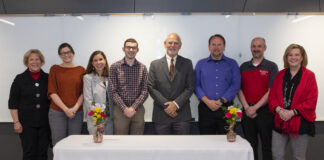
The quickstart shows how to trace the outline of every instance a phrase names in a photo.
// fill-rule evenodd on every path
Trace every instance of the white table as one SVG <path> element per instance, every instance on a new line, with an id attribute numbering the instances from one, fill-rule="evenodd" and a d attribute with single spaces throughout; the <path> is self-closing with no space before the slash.
<path id="1" fill-rule="evenodd" d="M 249 143 L 238 135 L 236 142 L 227 142 L 225 136 L 221 135 L 194 135 L 176 136 L 170 135 L 166 136 L 152 135 L 128 136 L 104 136 L 104 140 L 103 143 L 93 143 L 92 139 L 92 135 L 74 135 L 66 138 L 57 143 L 54 149 L 54 160 L 253 160 L 253 151 Z"/>

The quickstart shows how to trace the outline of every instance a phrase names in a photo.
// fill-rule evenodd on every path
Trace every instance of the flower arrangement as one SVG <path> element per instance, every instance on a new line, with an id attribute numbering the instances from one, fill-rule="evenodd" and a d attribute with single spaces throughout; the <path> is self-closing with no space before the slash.
<path id="1" fill-rule="evenodd" d="M 96 125 L 100 125 L 98 124 L 104 123 L 105 119 L 106 120 L 108 114 L 108 118 L 109 116 L 109 110 L 108 108 L 110 107 L 105 107 L 109 105 L 107 104 L 103 104 L 92 102 L 92 104 L 90 108 L 90 113 L 89 111 L 88 116 L 92 116 L 93 120 L 95 124 Z"/>
<path id="2" fill-rule="evenodd" d="M 237 105 L 233 105 L 228 107 L 222 107 L 222 108 L 225 113 L 226 122 L 230 125 L 231 124 L 235 124 L 237 120 L 238 121 L 241 120 L 242 116 L 242 112 L 240 108 L 239 104 L 235 104 Z"/>
<path id="3" fill-rule="evenodd" d="M 236 140 L 236 134 L 234 130 L 234 129 L 236 122 L 242 118 L 242 112 L 239 105 L 237 104 L 235 105 L 230 106 L 228 107 L 224 107 L 223 105 L 222 109 L 225 113 L 225 117 L 226 121 L 229 126 L 225 126 L 225 129 L 229 131 L 228 132 L 226 135 L 228 143 L 229 142 L 235 142 Z"/>

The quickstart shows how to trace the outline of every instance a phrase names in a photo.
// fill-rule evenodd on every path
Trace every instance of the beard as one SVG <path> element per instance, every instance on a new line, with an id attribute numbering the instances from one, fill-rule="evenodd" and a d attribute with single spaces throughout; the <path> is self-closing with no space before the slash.
<path id="1" fill-rule="evenodd" d="M 261 58 L 263 54 L 262 55 L 261 51 L 254 51 L 253 54 L 253 58 Z"/>
<path id="2" fill-rule="evenodd" d="M 212 51 L 212 55 L 214 58 L 218 58 L 222 56 L 222 53 L 219 51 L 214 51 L 213 53 Z"/>
<path id="3" fill-rule="evenodd" d="M 177 55 L 179 53 L 176 51 L 167 51 L 167 54 L 172 57 Z"/>

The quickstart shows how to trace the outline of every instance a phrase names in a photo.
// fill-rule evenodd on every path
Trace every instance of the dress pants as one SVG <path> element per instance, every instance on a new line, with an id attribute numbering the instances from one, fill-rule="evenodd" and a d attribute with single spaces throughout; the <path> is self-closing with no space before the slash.
<path id="1" fill-rule="evenodd" d="M 254 160 L 258 160 L 258 135 L 260 136 L 262 148 L 262 159 L 265 160 L 272 160 L 271 144 L 272 142 L 272 131 L 274 123 L 274 118 L 273 114 L 269 112 L 268 107 L 268 105 L 265 105 L 260 108 L 259 108 L 257 112 L 257 116 L 253 119 L 247 117 L 245 111 L 243 110 L 242 126 L 244 135 L 247 140 L 251 145 L 253 149 L 254 155 Z"/>
<path id="2" fill-rule="evenodd" d="M 52 138 L 52 142 L 53 146 L 62 139 L 70 135 L 80 135 L 81 133 L 83 122 L 83 111 L 77 111 L 74 118 L 71 119 L 67 117 L 65 113 L 60 111 L 55 110 L 50 108 L 49 113 L 49 121 L 51 130 Z"/>
<path id="3" fill-rule="evenodd" d="M 161 135 L 189 135 L 190 133 L 190 121 L 184 121 L 180 122 L 154 122 L 154 126 L 156 134 Z"/>
<path id="4" fill-rule="evenodd" d="M 114 109 L 114 133 L 116 135 L 129 135 L 127 134 L 136 135 L 143 135 L 144 133 L 144 115 L 145 111 L 144 106 L 139 106 L 136 111 L 136 114 L 131 118 L 126 117 L 122 111 L 119 106 L 115 106 Z"/>
<path id="5" fill-rule="evenodd" d="M 47 152 L 49 147 L 50 139 L 50 131 L 49 126 L 35 127 L 27 126 L 23 125 L 23 132 L 19 135 L 21 142 L 23 150 L 23 160 L 47 160 Z"/>
<path id="6" fill-rule="evenodd" d="M 200 101 L 199 106 L 198 104 L 199 116 L 199 126 L 200 134 L 205 135 L 214 135 L 216 134 L 223 135 L 227 133 L 225 127 L 228 126 L 224 117 L 225 117 L 225 115 L 224 111 L 220 108 L 216 111 L 214 111 L 210 110 L 204 102 Z M 224 106 L 229 106 L 233 104 L 233 102 L 229 102 L 223 105 Z"/>
<path id="7" fill-rule="evenodd" d="M 307 147 L 310 136 L 306 134 L 298 135 L 298 138 L 296 139 L 293 138 L 289 135 L 282 135 L 279 133 L 275 131 L 272 131 L 272 149 L 273 159 L 276 160 L 285 160 L 285 157 L 286 147 L 289 141 L 291 141 L 292 153 L 293 154 L 292 157 L 293 160 L 306 160 L 306 157 Z"/>

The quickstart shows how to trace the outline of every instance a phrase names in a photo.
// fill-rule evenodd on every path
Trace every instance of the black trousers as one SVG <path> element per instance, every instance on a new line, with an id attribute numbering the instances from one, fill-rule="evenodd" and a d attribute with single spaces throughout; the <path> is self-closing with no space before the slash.
<path id="1" fill-rule="evenodd" d="M 214 134 L 223 135 L 227 133 L 227 131 L 225 130 L 225 126 L 229 126 L 228 125 L 225 120 L 225 114 L 223 110 L 221 108 L 216 111 L 213 111 L 208 108 L 206 104 L 202 101 L 201 100 L 198 106 L 199 116 L 199 126 L 200 134 L 205 135 L 216 135 Z M 229 102 L 223 105 L 224 106 L 229 106 L 233 104 L 233 102 Z"/>
<path id="2" fill-rule="evenodd" d="M 23 132 L 19 135 L 20 137 L 23 150 L 23 160 L 47 160 L 47 152 L 49 147 L 50 139 L 50 131 L 49 126 L 40 127 L 36 127 L 24 126 L 23 124 Z"/>
<path id="3" fill-rule="evenodd" d="M 253 119 L 247 117 L 245 111 L 243 111 L 242 125 L 243 131 L 245 137 L 250 143 L 253 149 L 254 153 L 254 160 L 258 160 L 258 135 L 260 136 L 262 148 L 262 159 L 265 160 L 272 160 L 272 150 L 271 152 L 272 146 L 272 131 L 274 123 L 274 118 L 273 114 L 269 112 L 268 105 L 265 105 L 260 108 L 259 108 L 257 112 L 257 116 Z"/>
<path id="4" fill-rule="evenodd" d="M 154 126 L 156 134 L 161 135 L 189 135 L 190 133 L 190 121 L 183 121 L 179 122 L 164 122 L 162 123 L 154 122 Z"/>

